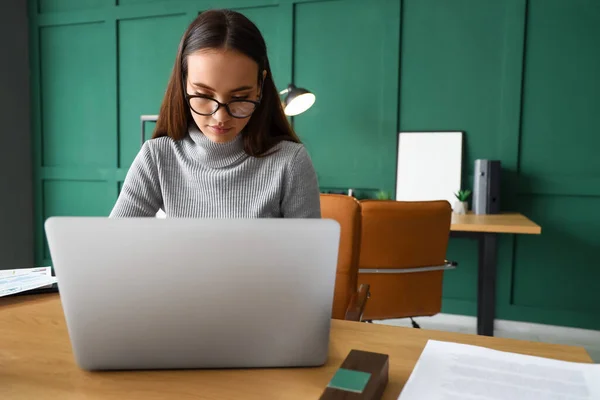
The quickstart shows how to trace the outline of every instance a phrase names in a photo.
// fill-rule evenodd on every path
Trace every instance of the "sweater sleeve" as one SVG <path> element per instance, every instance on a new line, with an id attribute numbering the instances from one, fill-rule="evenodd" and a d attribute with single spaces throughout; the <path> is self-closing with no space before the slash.
<path id="1" fill-rule="evenodd" d="M 282 207 L 282 216 L 285 218 L 321 218 L 320 201 L 320 192 L 316 173 L 311 160 L 304 146 L 301 146 L 295 154 L 288 167 L 286 181 L 283 192 Z"/>
<path id="2" fill-rule="evenodd" d="M 128 171 L 116 203 L 109 217 L 154 217 L 163 204 L 157 168 L 149 142 L 145 142 L 140 151 L 137 155 Z"/>

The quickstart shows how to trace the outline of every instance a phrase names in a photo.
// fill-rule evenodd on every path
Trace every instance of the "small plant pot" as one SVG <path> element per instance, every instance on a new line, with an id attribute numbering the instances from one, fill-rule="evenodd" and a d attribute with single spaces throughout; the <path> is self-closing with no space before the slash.
<path id="1" fill-rule="evenodd" d="M 457 214 L 466 214 L 468 210 L 468 202 L 466 201 L 456 201 L 454 204 L 454 206 L 453 211 Z"/>

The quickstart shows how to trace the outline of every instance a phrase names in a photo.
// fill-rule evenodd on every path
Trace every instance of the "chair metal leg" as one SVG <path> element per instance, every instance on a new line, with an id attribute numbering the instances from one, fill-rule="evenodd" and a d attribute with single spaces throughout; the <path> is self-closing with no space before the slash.
<path id="1" fill-rule="evenodd" d="M 412 317 L 410 317 L 411 322 L 414 329 L 415 328 L 420 329 L 420 327 L 417 322 L 414 321 Z"/>

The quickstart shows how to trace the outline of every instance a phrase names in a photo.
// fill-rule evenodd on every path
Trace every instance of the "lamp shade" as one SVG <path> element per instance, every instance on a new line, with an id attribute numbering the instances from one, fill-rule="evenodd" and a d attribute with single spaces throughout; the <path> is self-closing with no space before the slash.
<path id="1" fill-rule="evenodd" d="M 285 114 L 289 116 L 294 116 L 302 113 L 309 109 L 315 102 L 316 98 L 314 94 L 307 90 L 303 88 L 298 88 L 294 85 L 290 84 L 287 89 L 283 90 L 280 94 L 288 93 L 283 102 Z"/>

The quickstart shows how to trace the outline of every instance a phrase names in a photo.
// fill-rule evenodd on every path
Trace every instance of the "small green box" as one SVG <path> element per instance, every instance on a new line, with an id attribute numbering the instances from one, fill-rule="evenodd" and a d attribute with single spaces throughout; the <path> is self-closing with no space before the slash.
<path id="1" fill-rule="evenodd" d="M 362 393 L 368 382 L 372 374 L 366 372 L 351 370 L 340 368 L 333 377 L 327 386 L 330 388 L 352 392 L 358 393 Z"/>

